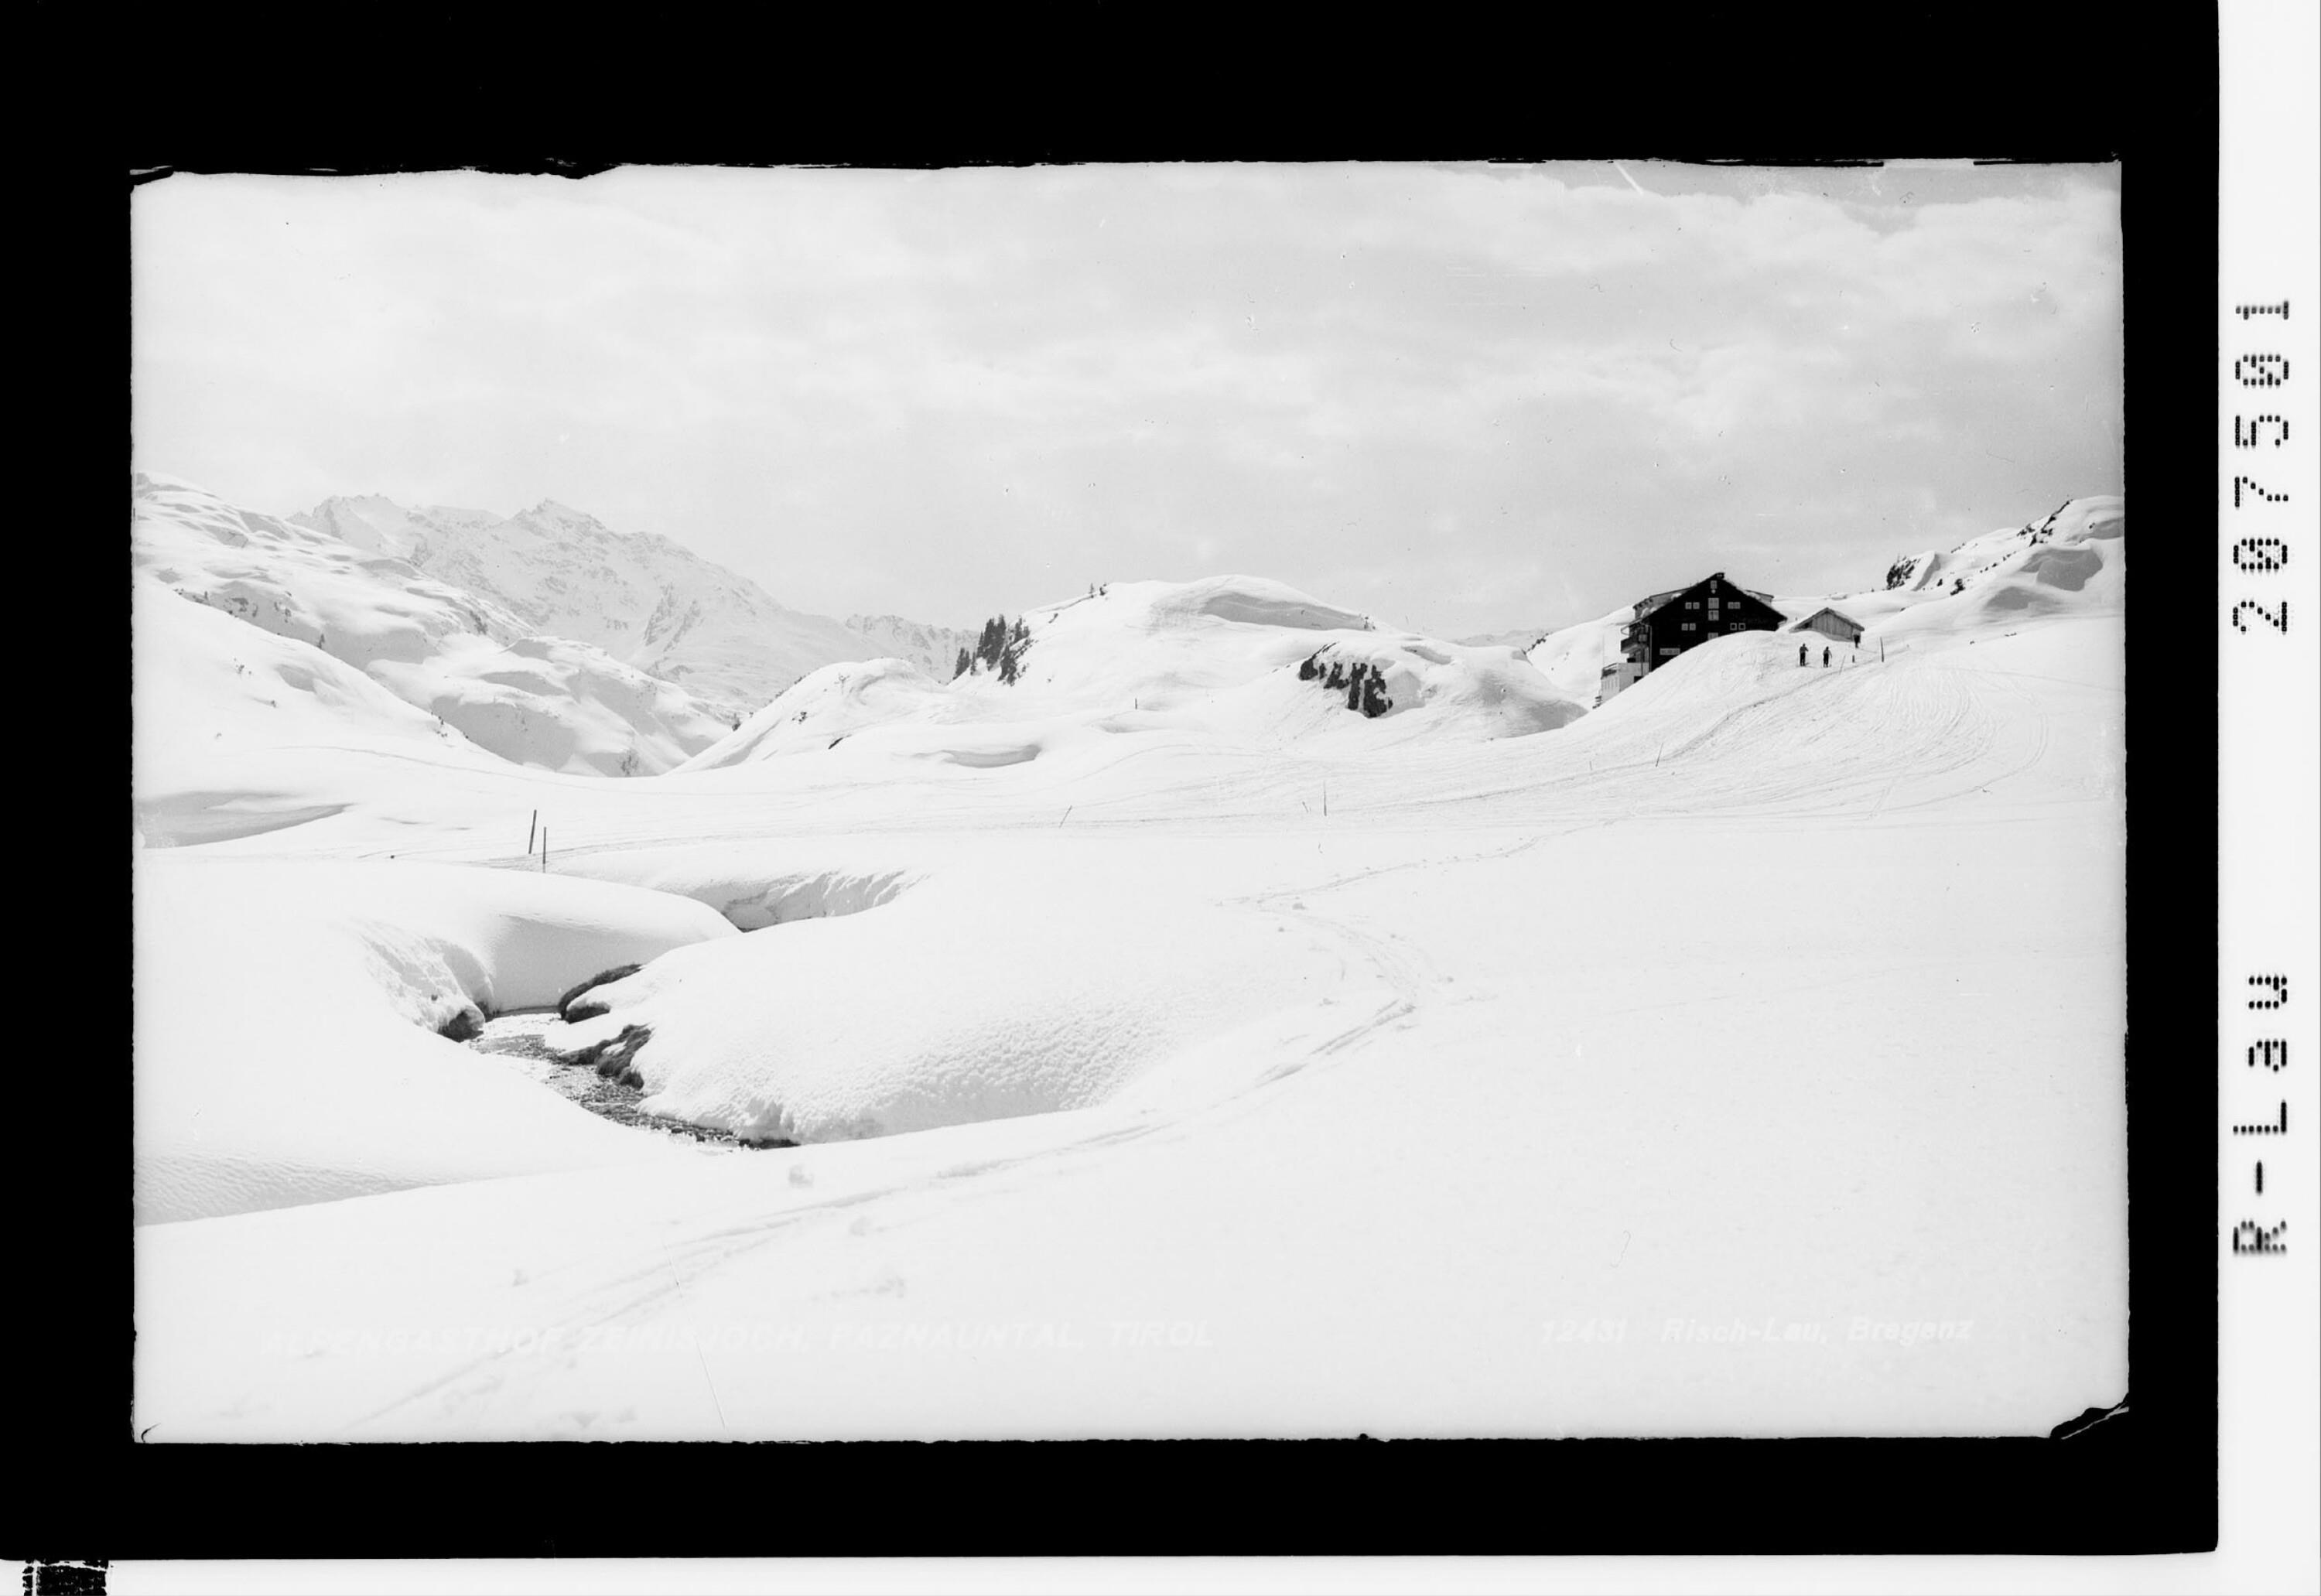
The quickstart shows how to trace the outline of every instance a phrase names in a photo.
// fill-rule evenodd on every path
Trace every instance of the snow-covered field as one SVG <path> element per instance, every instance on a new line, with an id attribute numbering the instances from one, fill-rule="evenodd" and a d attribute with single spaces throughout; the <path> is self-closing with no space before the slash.
<path id="1" fill-rule="evenodd" d="M 669 774 L 622 781 L 506 763 L 324 652 L 141 583 L 137 625 L 137 1427 L 150 1439 L 1691 1434 L 2039 1434 L 2126 1390 L 2122 654 L 2125 513 L 2112 497 L 1950 552 L 1895 588 L 1778 603 L 1794 616 L 1832 601 L 1871 630 L 1832 668 L 1802 669 L 1787 634 L 1716 638 L 1589 712 L 1604 622 L 1518 650 L 1425 639 L 1258 579 L 1129 584 L 1033 613 L 1020 681 L 942 680 L 902 660 L 825 666 Z M 802 1145 L 705 1149 L 612 1124 L 432 1030 L 463 1010 L 534 1008 L 609 966 L 603 1016 L 548 1028 L 569 1046 L 647 1026 L 633 1062 L 652 1110 Z M 553 837 L 546 871 L 524 850 L 534 811 Z"/>

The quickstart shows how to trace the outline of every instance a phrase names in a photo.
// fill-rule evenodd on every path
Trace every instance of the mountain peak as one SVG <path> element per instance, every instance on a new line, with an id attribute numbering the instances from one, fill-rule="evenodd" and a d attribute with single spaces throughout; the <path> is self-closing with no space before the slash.
<path id="1" fill-rule="evenodd" d="M 387 513 L 399 516 L 408 515 L 409 512 L 396 501 L 383 494 L 374 492 L 356 495 L 332 495 L 320 501 L 310 513 L 319 516 L 334 510 L 365 513 Z"/>
<path id="2" fill-rule="evenodd" d="M 620 533 L 585 510 L 549 496 L 514 515 L 438 506 L 409 510 L 381 495 L 334 496 L 289 521 L 369 553 L 405 560 L 428 577 L 487 601 L 528 629 L 598 648 L 620 663 L 682 688 L 718 718 L 731 724 L 822 664 L 892 654 L 947 677 L 966 634 L 888 617 L 885 624 L 854 631 L 828 617 L 786 609 L 754 583 L 658 533 Z"/>
<path id="3" fill-rule="evenodd" d="M 520 515 L 517 519 L 533 519 L 562 524 L 578 524 L 602 527 L 605 524 L 593 515 L 551 497 L 545 497 L 536 505 Z"/>

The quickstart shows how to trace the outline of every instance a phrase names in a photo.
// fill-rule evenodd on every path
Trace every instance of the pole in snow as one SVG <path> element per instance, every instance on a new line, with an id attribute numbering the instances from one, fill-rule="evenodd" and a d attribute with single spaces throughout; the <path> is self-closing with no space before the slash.
<path id="1" fill-rule="evenodd" d="M 537 839 L 538 816 L 536 808 L 532 813 L 531 825 L 528 830 L 526 855 L 532 854 L 534 851 Z"/>
<path id="2" fill-rule="evenodd" d="M 548 867 L 548 835 L 544 827 L 540 839 L 540 853 L 543 874 Z"/>

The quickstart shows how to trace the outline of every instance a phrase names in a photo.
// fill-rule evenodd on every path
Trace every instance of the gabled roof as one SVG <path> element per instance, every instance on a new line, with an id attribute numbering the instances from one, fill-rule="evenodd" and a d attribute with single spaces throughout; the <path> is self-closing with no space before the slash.
<path id="1" fill-rule="evenodd" d="M 1866 629 L 1861 623 L 1838 611 L 1833 606 L 1825 606 L 1797 622 L 1793 629 L 1801 629 L 1810 625 L 1813 621 L 1823 616 L 1828 616 L 1859 630 Z"/>
<path id="2" fill-rule="evenodd" d="M 1772 608 L 1769 596 L 1732 584 L 1722 570 L 1688 586 L 1654 594 L 1638 602 L 1631 621 L 1642 621 L 1664 607 L 1671 601 L 1720 581 L 1725 581 L 1744 596 Z"/>

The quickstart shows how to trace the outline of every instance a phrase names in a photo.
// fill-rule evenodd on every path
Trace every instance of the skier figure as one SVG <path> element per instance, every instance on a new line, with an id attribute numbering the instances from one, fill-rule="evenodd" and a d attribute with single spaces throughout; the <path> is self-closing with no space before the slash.
<path id="1" fill-rule="evenodd" d="M 1824 652 L 1824 669 L 1829 668 L 1831 660 L 1831 650 L 1825 645 Z"/>
<path id="2" fill-rule="evenodd" d="M 1804 668 L 1807 662 L 1807 645 L 1801 642 L 1799 649 L 1799 668 Z"/>

